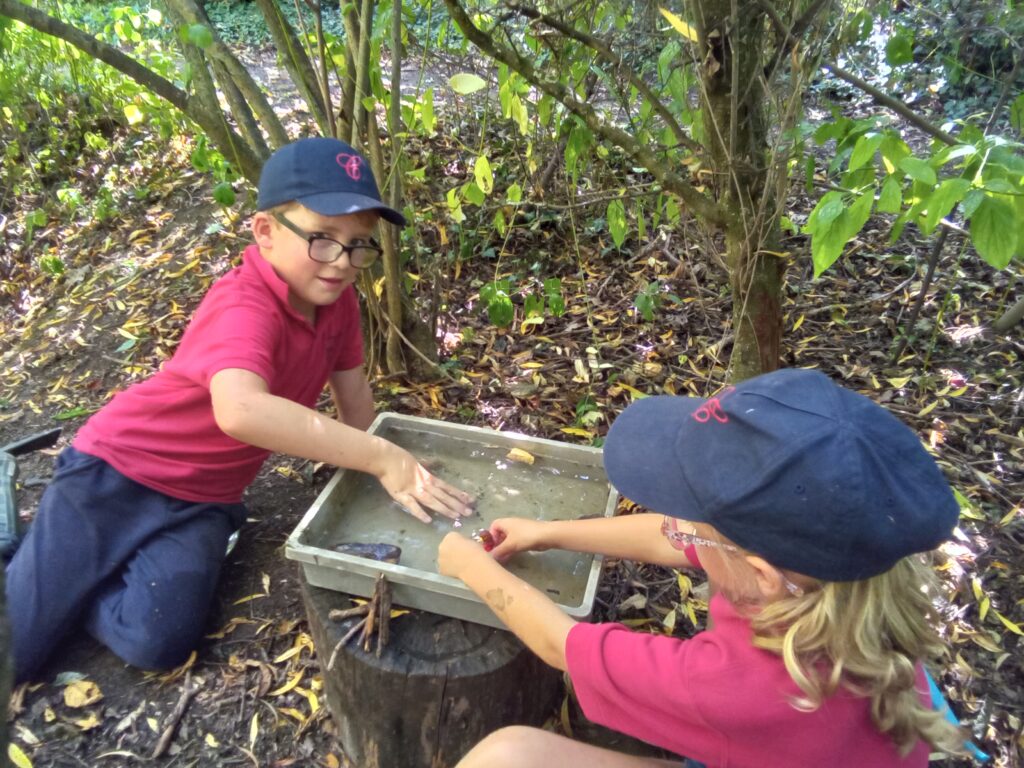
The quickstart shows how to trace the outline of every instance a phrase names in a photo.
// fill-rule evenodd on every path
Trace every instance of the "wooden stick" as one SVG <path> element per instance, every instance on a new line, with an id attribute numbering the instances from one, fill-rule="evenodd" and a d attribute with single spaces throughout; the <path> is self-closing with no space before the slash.
<path id="1" fill-rule="evenodd" d="M 378 619 L 381 600 L 381 594 L 384 582 L 384 576 L 381 571 L 378 576 L 374 586 L 373 594 L 369 603 L 370 607 L 367 617 L 367 622 L 364 628 L 361 639 L 364 652 L 369 652 L 370 648 L 370 640 L 374 630 L 374 624 Z"/>
<path id="2" fill-rule="evenodd" d="M 378 625 L 377 642 L 375 656 L 380 659 L 384 647 L 388 641 L 390 616 L 391 610 L 391 591 L 390 586 L 383 576 L 381 578 L 380 605 L 378 611 Z"/>
<path id="3" fill-rule="evenodd" d="M 370 602 L 345 609 L 333 609 L 329 611 L 328 618 L 334 621 L 340 621 L 357 616 L 362 616 L 367 614 L 370 609 Z"/>
<path id="4" fill-rule="evenodd" d="M 161 757 L 169 747 L 178 725 L 189 703 L 198 691 L 198 687 L 194 689 L 191 684 L 191 673 L 189 669 L 186 674 L 182 693 L 171 714 L 160 737 L 152 755 L 152 760 Z"/>
<path id="5" fill-rule="evenodd" d="M 337 655 L 344 646 L 357 632 L 365 627 L 368 618 L 364 618 L 354 624 L 343 637 L 339 640 L 334 649 L 328 662 L 327 669 L 329 671 L 333 670 Z"/>

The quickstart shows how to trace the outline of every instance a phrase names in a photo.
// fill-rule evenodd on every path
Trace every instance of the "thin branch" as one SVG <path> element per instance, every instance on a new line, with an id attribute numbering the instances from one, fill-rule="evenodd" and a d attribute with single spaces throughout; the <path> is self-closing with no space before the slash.
<path id="1" fill-rule="evenodd" d="M 947 228 L 941 228 L 930 253 L 926 273 L 916 300 L 907 319 L 903 335 L 889 359 L 894 364 L 898 362 L 909 341 L 910 335 L 916 323 L 934 276 L 937 264 L 949 232 Z"/>
<path id="2" fill-rule="evenodd" d="M 457 0 L 444 0 L 452 18 L 467 38 L 494 60 L 507 64 L 535 86 L 560 102 L 584 122 L 590 130 L 606 139 L 632 156 L 663 184 L 665 190 L 679 196 L 691 211 L 713 227 L 729 229 L 737 225 L 726 208 L 717 203 L 709 196 L 700 192 L 686 179 L 668 169 L 667 164 L 626 132 L 604 122 L 590 105 L 580 102 L 560 83 L 543 78 L 533 64 L 515 50 L 495 43 L 492 37 L 474 24 Z"/>
<path id="3" fill-rule="evenodd" d="M 597 52 L 599 56 L 617 69 L 624 72 L 629 82 L 651 105 L 654 110 L 669 126 L 678 143 L 696 153 L 703 152 L 703 148 L 689 137 L 684 129 L 646 82 L 631 69 L 625 66 L 621 56 L 617 55 L 599 38 L 579 30 L 553 17 L 516 2 L 511 2 L 508 7 L 524 16 L 541 22 L 559 32 L 564 36 L 582 43 Z"/>

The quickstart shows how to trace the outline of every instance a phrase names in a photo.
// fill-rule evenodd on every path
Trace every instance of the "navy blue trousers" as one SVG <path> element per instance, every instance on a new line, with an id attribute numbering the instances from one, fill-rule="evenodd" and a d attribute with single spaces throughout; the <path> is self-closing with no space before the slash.
<path id="1" fill-rule="evenodd" d="M 30 680 L 70 631 L 82 627 L 129 664 L 146 669 L 170 669 L 184 662 L 201 640 L 230 535 L 244 523 L 246 511 L 242 504 L 196 503 L 173 498 L 130 480 L 104 461 L 69 447 L 59 455 L 53 480 L 44 493 L 35 519 L 6 571 L 6 590 L 16 682 Z"/>

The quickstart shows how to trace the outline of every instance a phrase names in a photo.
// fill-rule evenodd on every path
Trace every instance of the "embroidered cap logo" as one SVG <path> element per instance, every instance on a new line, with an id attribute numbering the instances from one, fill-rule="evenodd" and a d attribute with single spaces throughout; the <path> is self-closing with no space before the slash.
<path id="1" fill-rule="evenodd" d="M 356 180 L 360 180 L 362 175 L 361 168 L 364 161 L 359 155 L 344 153 L 339 153 L 336 157 L 336 161 L 351 179 Z"/>
<path id="2" fill-rule="evenodd" d="M 691 415 L 698 423 L 707 423 L 712 419 L 720 423 L 728 423 L 729 418 L 722 410 L 720 401 L 735 391 L 735 386 L 730 386 L 722 392 L 721 396 L 711 397 Z"/>

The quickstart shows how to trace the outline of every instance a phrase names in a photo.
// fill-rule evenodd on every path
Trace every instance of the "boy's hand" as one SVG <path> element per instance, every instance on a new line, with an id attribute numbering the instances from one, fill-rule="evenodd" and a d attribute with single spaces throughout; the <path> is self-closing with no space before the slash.
<path id="1" fill-rule="evenodd" d="M 490 556 L 480 544 L 455 532 L 450 532 L 441 541 L 438 552 L 438 572 L 443 575 L 461 579 L 463 574 L 477 562 L 476 558 L 485 558 L 489 560 Z"/>
<path id="2" fill-rule="evenodd" d="M 551 545 L 545 541 L 544 535 L 546 523 L 540 521 L 522 518 L 501 518 L 492 522 L 489 530 L 496 543 L 494 547 L 490 552 L 491 556 L 503 563 L 516 553 L 526 551 L 543 551 L 549 549 Z"/>
<path id="3" fill-rule="evenodd" d="M 430 473 L 408 451 L 393 445 L 394 451 L 390 456 L 383 474 L 379 475 L 380 482 L 394 500 L 413 516 L 427 524 L 432 520 L 423 507 L 431 509 L 447 517 L 455 519 L 473 514 L 472 497 Z"/>

